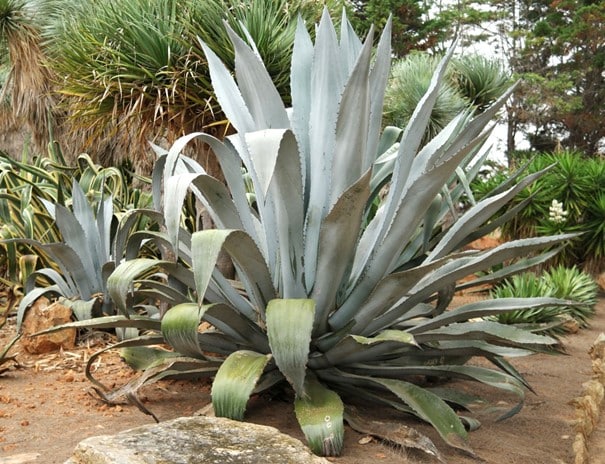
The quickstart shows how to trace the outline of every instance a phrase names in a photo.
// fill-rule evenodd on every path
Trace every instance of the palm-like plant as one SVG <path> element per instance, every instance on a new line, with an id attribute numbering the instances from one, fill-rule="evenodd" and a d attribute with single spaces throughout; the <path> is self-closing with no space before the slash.
<path id="1" fill-rule="evenodd" d="M 497 60 L 476 54 L 468 54 L 460 57 L 453 62 L 451 76 L 450 78 L 453 82 L 456 88 L 473 107 L 479 112 L 486 109 L 510 87 L 510 75 L 506 72 L 501 63 Z"/>
<path id="2" fill-rule="evenodd" d="M 215 0 L 204 2 L 185 0 L 152 0 L 84 1 L 76 5 L 52 0 L 36 1 L 36 10 L 45 16 L 38 20 L 44 35 L 49 68 L 57 75 L 55 90 L 62 97 L 74 139 L 69 145 L 78 151 L 91 150 L 98 152 L 100 163 L 107 165 L 122 161 L 127 153 L 139 172 L 149 172 L 154 160 L 148 156 L 147 140 L 154 139 L 172 142 L 179 136 L 194 130 L 213 130 L 220 135 L 220 126 L 226 124 L 214 99 L 204 56 L 195 44 L 198 36 L 209 42 L 225 62 L 233 62 L 233 50 L 221 23 L 225 18 L 237 29 L 244 27 L 257 45 L 259 54 L 269 62 L 272 75 L 280 84 L 281 93 L 286 94 L 289 59 L 294 35 L 296 13 L 311 18 L 317 9 L 314 3 L 300 0 L 284 1 Z"/>
<path id="3" fill-rule="evenodd" d="M 104 165 L 122 162 L 124 154 L 131 153 L 135 166 L 142 172 L 148 171 L 153 160 L 144 155 L 143 149 L 153 133 L 162 136 L 173 134 L 176 128 L 187 124 L 191 127 L 200 126 L 208 111 L 209 86 L 200 63 L 191 56 L 189 48 L 181 42 L 185 32 L 184 2 L 172 1 L 129 0 L 117 2 L 81 2 L 87 6 L 63 12 L 67 17 L 56 23 L 49 23 L 47 33 L 56 34 L 47 38 L 47 52 L 54 72 L 61 77 L 56 91 L 63 96 L 72 131 L 82 140 L 80 149 L 89 149 L 92 143 L 98 144 L 103 141 L 108 145 L 100 160 Z M 133 146 L 135 153 L 127 148 Z"/>
<path id="4" fill-rule="evenodd" d="M 554 261 L 554 264 L 564 264 L 568 266 L 580 263 L 585 270 L 595 274 L 601 272 L 605 265 L 605 239 L 603 222 L 605 215 L 603 200 L 605 193 L 605 161 L 595 158 L 589 160 L 579 153 L 569 152 L 540 154 L 528 162 L 528 172 L 535 172 L 551 165 L 550 171 L 533 185 L 522 191 L 513 203 L 527 202 L 528 206 L 513 220 L 505 224 L 502 229 L 504 236 L 511 238 L 527 237 L 562 232 L 582 232 Z M 553 220 L 549 211 L 554 200 L 559 202 L 566 215 L 563 220 Z"/>
<path id="5" fill-rule="evenodd" d="M 506 92 L 511 83 L 509 75 L 497 60 L 489 59 L 479 55 L 466 55 L 454 59 L 440 90 L 440 93 L 435 103 L 425 136 L 425 141 L 430 140 L 439 132 L 465 107 L 479 113 L 485 110 Z M 425 53 L 415 53 L 397 61 L 392 68 L 390 81 L 385 98 L 385 118 L 387 123 L 401 127 L 408 123 L 417 105 L 430 85 L 431 78 L 439 62 L 439 57 L 429 55 Z"/>
<path id="6" fill-rule="evenodd" d="M 341 452 L 345 402 L 357 397 L 408 412 L 432 424 L 449 445 L 468 450 L 466 426 L 477 422 L 453 410 L 465 403 L 456 393 L 426 389 L 413 382 L 422 376 L 468 379 L 486 383 L 523 397 L 524 380 L 503 357 L 523 355 L 554 343 L 553 339 L 490 321 L 479 322 L 470 320 L 520 308 L 562 304 L 554 298 L 506 299 L 476 303 L 446 312 L 459 278 L 561 241 L 567 236 L 537 238 L 507 243 L 487 252 L 458 252 L 460 246 L 496 228 L 499 222 L 487 223 L 490 216 L 537 176 L 526 179 L 513 188 L 503 184 L 446 227 L 447 197 L 458 198 L 465 191 L 464 173 L 455 171 L 473 157 L 487 136 L 483 129 L 507 96 L 477 118 L 463 112 L 420 150 L 421 141 L 451 53 L 440 63 L 427 91 L 400 140 L 395 129 L 380 135 L 383 97 L 390 66 L 390 30 L 387 26 L 373 55 L 371 32 L 363 44 L 343 17 L 340 40 L 327 13 L 323 14 L 314 43 L 302 23 L 297 30 L 292 61 L 292 108 L 287 110 L 260 58 L 229 28 L 236 52 L 236 81 L 212 50 L 203 43 L 217 100 L 237 132 L 223 142 L 207 134 L 195 133 L 178 140 L 157 162 L 153 183 L 156 207 L 163 211 L 166 233 L 156 236 L 173 253 L 164 260 L 138 259 L 122 262 L 108 279 L 108 292 L 124 315 L 81 325 L 136 327 L 152 331 L 118 344 L 122 348 L 167 343 L 177 352 L 162 364 L 155 358 L 137 385 L 180 371 L 215 377 L 211 392 L 216 414 L 242 419 L 249 396 L 287 381 L 296 395 L 295 412 L 314 452 L 333 455 Z M 183 228 L 179 207 L 189 191 L 206 207 L 218 228 L 188 234 Z M 197 137 L 211 146 L 221 163 L 226 185 L 209 176 L 198 164 L 180 153 L 189 141 Z M 539 256 L 502 267 L 502 271 L 465 285 L 485 283 L 545 260 Z M 215 267 L 221 249 L 231 256 L 238 281 L 227 280 Z M 161 320 L 141 313 L 144 297 L 170 304 Z M 471 356 L 484 356 L 503 370 L 464 365 Z M 391 185 L 377 212 L 368 214 L 385 178 Z M 250 177 L 256 200 L 253 208 L 249 203 L 241 167 Z M 160 268 L 167 277 L 161 280 L 149 277 Z M 134 398 L 132 385 L 118 391 Z"/>
<path id="7" fill-rule="evenodd" d="M 417 106 L 430 86 L 431 79 L 439 63 L 439 58 L 425 53 L 415 53 L 395 63 L 391 72 L 392 77 L 385 96 L 385 119 L 388 124 L 403 128 L 409 122 Z M 444 82 L 440 88 L 438 97 L 435 103 L 425 137 L 426 142 L 438 134 L 468 103 L 449 82 Z"/>
<path id="8" fill-rule="evenodd" d="M 0 0 L 0 41 L 7 46 L 10 70 L 1 90 L 1 96 L 10 95 L 12 115 L 18 120 L 26 123 L 39 147 L 44 147 L 48 140 L 47 122 L 52 116 L 53 102 L 50 93 L 50 71 L 44 65 L 44 56 L 41 46 L 39 32 L 33 21 L 31 11 L 24 0 Z"/>

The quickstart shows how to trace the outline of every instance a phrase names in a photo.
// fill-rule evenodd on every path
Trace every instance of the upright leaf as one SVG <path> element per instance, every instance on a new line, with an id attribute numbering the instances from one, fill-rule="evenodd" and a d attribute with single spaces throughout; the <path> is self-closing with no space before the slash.
<path id="1" fill-rule="evenodd" d="M 315 309 L 315 304 L 314 300 L 294 299 L 276 299 L 269 302 L 266 313 L 267 333 L 272 354 L 279 369 L 294 388 L 298 398 L 306 396 L 304 385 L 312 332 Z"/>

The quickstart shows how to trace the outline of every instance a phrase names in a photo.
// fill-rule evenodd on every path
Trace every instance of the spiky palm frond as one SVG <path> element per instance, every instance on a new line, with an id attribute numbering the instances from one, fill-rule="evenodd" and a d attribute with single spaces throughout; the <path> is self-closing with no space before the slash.
<path id="1" fill-rule="evenodd" d="M 482 111 L 489 107 L 489 105 L 503 94 L 511 84 L 511 80 L 510 73 L 506 72 L 502 64 L 498 60 L 481 55 L 475 54 L 464 55 L 453 61 L 451 74 L 450 78 L 459 91 L 471 104 L 478 111 Z"/>
<path id="2" fill-rule="evenodd" d="M 107 164 L 119 163 L 129 156 L 142 173 L 148 171 L 152 162 L 145 148 L 147 141 L 157 136 L 170 138 L 194 127 L 204 126 L 199 121 L 207 118 L 209 92 L 204 70 L 200 63 L 190 55 L 189 48 L 182 41 L 185 31 L 186 4 L 176 1 L 125 0 L 118 2 L 88 2 L 87 8 L 68 12 L 59 29 L 58 24 L 53 25 L 57 36 L 48 40 L 49 54 L 53 69 L 61 79 L 56 90 L 63 96 L 73 131 L 83 137 L 83 149 L 104 140 L 116 146 L 107 146 L 108 158 L 102 160 Z"/>
<path id="3" fill-rule="evenodd" d="M 385 123 L 399 127 L 405 127 L 410 120 L 417 106 L 428 89 L 433 75 L 439 62 L 439 58 L 422 53 L 416 53 L 398 61 L 393 65 L 390 82 L 385 95 Z M 431 139 L 443 129 L 467 104 L 454 87 L 445 81 L 440 88 L 438 97 L 433 108 L 425 136 L 425 142 Z"/>

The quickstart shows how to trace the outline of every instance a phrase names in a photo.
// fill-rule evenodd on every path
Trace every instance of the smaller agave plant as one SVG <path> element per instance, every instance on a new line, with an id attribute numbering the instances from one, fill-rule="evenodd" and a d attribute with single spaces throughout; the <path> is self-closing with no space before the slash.
<path id="1" fill-rule="evenodd" d="M 564 306 L 543 307 L 532 310 L 525 310 L 513 311 L 495 316 L 494 319 L 502 323 L 523 326 L 537 333 L 546 333 L 554 335 L 564 333 L 574 327 L 587 327 L 590 319 L 594 314 L 598 291 L 598 286 L 591 276 L 575 267 L 569 268 L 560 265 L 544 271 L 539 275 L 534 272 L 526 272 L 512 276 L 495 287 L 491 292 L 492 298 L 550 296 L 566 300 L 568 304 Z M 574 320 L 576 324 L 565 324 Z"/>
<path id="2" fill-rule="evenodd" d="M 140 328 L 141 335 L 117 344 L 145 373 L 114 393 L 92 378 L 105 400 L 124 393 L 136 401 L 136 387 L 166 376 L 181 374 L 213 377 L 212 402 L 216 415 L 243 420 L 249 396 L 286 384 L 293 394 L 296 416 L 312 450 L 318 454 L 335 455 L 341 453 L 345 419 L 354 427 L 357 422 L 348 406 L 360 400 L 405 412 L 431 424 L 447 444 L 470 452 L 467 430 L 477 425 L 463 397 L 452 388 L 431 388 L 416 381 L 423 377 L 472 380 L 515 394 L 520 403 L 504 416 L 519 411 L 527 383 L 506 359 L 548 349 L 556 340 L 482 318 L 513 310 L 562 304 L 555 298 L 502 298 L 447 309 L 461 278 L 505 262 L 501 270 L 463 285 L 468 286 L 490 282 L 544 261 L 556 251 L 532 257 L 532 253 L 560 243 L 569 236 L 531 238 L 506 243 L 487 251 L 460 251 L 465 244 L 492 231 L 515 213 L 510 211 L 490 223 L 491 216 L 539 175 L 505 182 L 462 214 L 453 207 L 463 194 L 469 194 L 468 182 L 479 170 L 469 166 L 488 136 L 487 125 L 511 91 L 478 117 L 463 111 L 423 147 L 421 142 L 452 50 L 441 62 L 426 93 L 404 131 L 390 128 L 381 133 L 382 106 L 390 65 L 390 24 L 386 27 L 374 51 L 372 30 L 362 43 L 344 16 L 339 37 L 327 12 L 317 27 L 314 42 L 302 22 L 297 29 L 290 76 L 292 108 L 286 108 L 255 49 L 228 28 L 235 50 L 235 77 L 203 43 L 217 100 L 237 132 L 222 141 L 200 132 L 180 138 L 156 163 L 153 182 L 155 206 L 164 216 L 164 230 L 154 238 L 166 252 L 163 259 L 138 258 L 122 261 L 108 279 L 108 292 L 123 316 L 98 320 L 94 325 Z M 198 164 L 180 153 L 189 141 L 197 137 L 210 146 L 221 164 L 225 184 L 208 175 Z M 184 229 L 180 206 L 190 193 L 205 208 L 218 228 L 190 233 Z M 227 278 L 216 265 L 222 251 L 232 259 L 236 278 Z M 162 301 L 167 308 L 157 317 L 148 313 L 149 301 Z M 488 359 L 496 368 L 466 364 L 473 355 Z M 173 353 L 148 346 L 167 343 Z M 376 203 L 387 183 L 389 193 Z"/>
<path id="3" fill-rule="evenodd" d="M 71 209 L 57 201 L 52 202 L 42 197 L 37 198 L 46 209 L 49 219 L 56 229 L 60 237 L 47 236 L 48 243 L 30 238 L 14 238 L 2 240 L 2 244 L 23 244 L 29 246 L 44 258 L 44 263 L 49 263 L 48 267 L 30 270 L 23 285 L 25 296 L 21 299 L 17 312 L 17 330 L 19 330 L 27 309 L 40 297 L 47 296 L 60 299 L 71 308 L 76 319 L 86 321 L 94 317 L 113 315 L 116 311 L 107 289 L 107 279 L 122 258 L 137 254 L 140 250 L 140 237 L 131 230 L 143 218 L 143 223 L 149 224 L 158 213 L 140 209 L 124 215 L 119 227 L 116 227 L 118 220 L 114 211 L 114 199 L 112 195 L 105 196 L 101 193 L 96 208 L 87 197 L 79 182 L 73 179 L 71 190 Z M 105 187 L 102 181 L 98 189 L 90 189 L 95 193 L 104 191 Z"/>

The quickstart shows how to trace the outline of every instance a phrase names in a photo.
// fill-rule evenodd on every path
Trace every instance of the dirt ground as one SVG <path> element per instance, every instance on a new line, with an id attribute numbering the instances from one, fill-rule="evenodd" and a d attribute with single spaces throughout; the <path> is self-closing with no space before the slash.
<path id="1" fill-rule="evenodd" d="M 83 368 L 89 356 L 101 346 L 103 341 L 89 339 L 73 351 L 40 356 L 27 355 L 18 345 L 11 351 L 22 367 L 12 368 L 0 376 L 0 464 L 34 463 L 59 464 L 67 459 L 78 442 L 87 437 L 114 433 L 154 421 L 132 405 L 107 406 L 91 395 L 91 385 L 84 377 Z M 540 354 L 514 360 L 514 364 L 534 388 L 535 394 L 528 392 L 525 405 L 521 413 L 498 423 L 487 417 L 487 411 L 478 411 L 476 415 L 482 422 L 482 427 L 470 434 L 470 444 L 478 457 L 473 458 L 448 448 L 428 427 L 408 418 L 385 411 L 376 411 L 377 418 L 394 418 L 415 427 L 432 438 L 448 463 L 565 464 L 572 462 L 574 406 L 569 402 L 582 392 L 582 384 L 591 377 L 591 364 L 587 351 L 600 332 L 605 332 L 605 299 L 601 298 L 590 328 L 562 338 L 567 354 L 558 356 Z M 210 390 L 207 382 L 163 381 L 143 388 L 143 402 L 162 420 L 191 415 L 210 402 Z M 395 449 L 347 428 L 344 455 L 329 460 L 341 464 L 413 463 L 420 464 L 437 462 L 429 456 L 403 449 Z M 282 431 L 302 439 L 291 404 L 262 397 L 252 399 L 247 414 L 247 420 L 276 427 Z M 132 375 L 116 354 L 111 352 L 101 357 L 96 366 L 97 375 L 107 384 L 120 385 Z M 605 464 L 605 420 L 601 420 L 599 427 L 592 436 L 590 446 L 593 464 Z M 514 401 L 500 392 L 471 385 L 469 391 L 483 395 L 502 408 Z M 14 334 L 14 322 L 6 325 L 0 332 L 0 349 Z"/>

